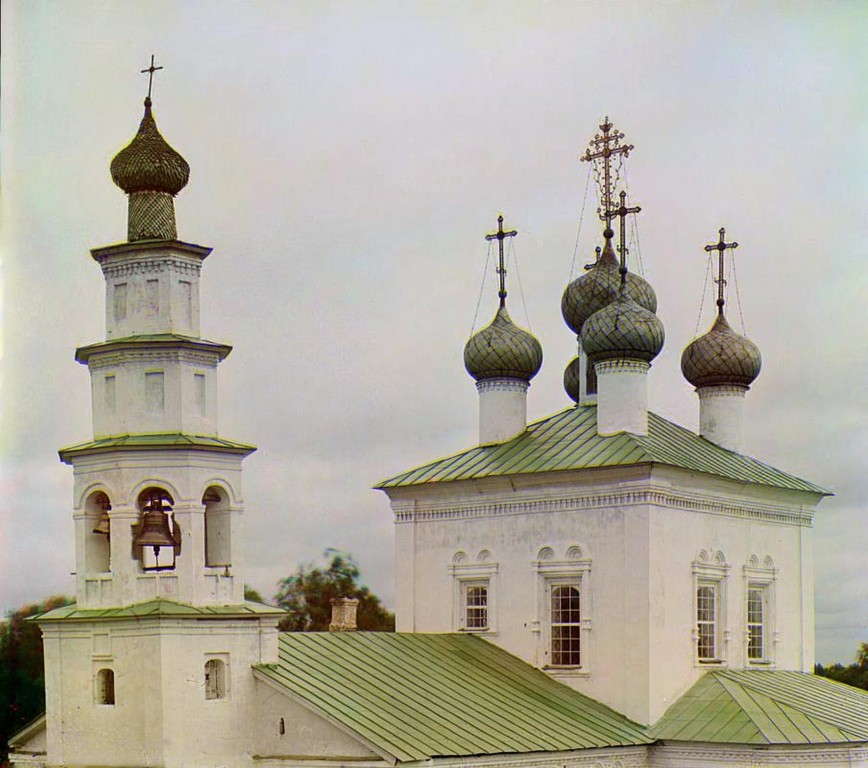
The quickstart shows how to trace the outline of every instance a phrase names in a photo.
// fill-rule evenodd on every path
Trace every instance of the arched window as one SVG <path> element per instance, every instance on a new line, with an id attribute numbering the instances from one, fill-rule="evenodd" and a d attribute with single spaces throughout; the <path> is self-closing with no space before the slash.
<path id="1" fill-rule="evenodd" d="M 225 665 L 223 661 L 219 659 L 209 659 L 205 664 L 204 670 L 205 680 L 205 698 L 210 700 L 225 698 L 226 693 L 225 676 Z"/>
<path id="2" fill-rule="evenodd" d="M 97 674 L 96 685 L 96 703 L 103 705 L 115 705 L 115 697 L 114 674 L 112 669 L 105 668 L 99 670 Z"/>
<path id="3" fill-rule="evenodd" d="M 551 640 L 551 665 L 556 666 L 581 666 L 581 631 L 580 592 L 577 584 L 557 584 L 551 586 L 550 626 Z"/>
<path id="4" fill-rule="evenodd" d="M 174 502 L 170 494 L 163 489 L 153 487 L 147 489 L 140 494 L 138 504 L 141 516 L 134 537 L 134 546 L 141 560 L 143 569 L 147 571 L 169 570 L 175 568 L 175 561 L 181 550 L 181 534 L 172 510 Z"/>
<path id="5" fill-rule="evenodd" d="M 231 565 L 231 542 L 230 511 L 226 492 L 215 486 L 208 488 L 203 496 L 202 503 L 205 507 L 204 527 L 205 533 L 205 566 L 215 566 L 226 567 Z"/>
<path id="6" fill-rule="evenodd" d="M 111 505 L 108 497 L 104 492 L 100 491 L 89 496 L 85 504 L 85 556 L 86 570 L 89 574 L 110 572 L 111 568 L 110 561 L 110 515 Z"/>

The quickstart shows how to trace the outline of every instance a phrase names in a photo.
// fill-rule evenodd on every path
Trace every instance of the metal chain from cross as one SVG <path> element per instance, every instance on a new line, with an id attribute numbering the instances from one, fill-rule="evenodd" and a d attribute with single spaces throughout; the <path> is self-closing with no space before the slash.
<path id="1" fill-rule="evenodd" d="M 498 216 L 498 232 L 488 234 L 484 237 L 488 242 L 497 239 L 499 243 L 499 261 L 497 270 L 500 280 L 498 296 L 500 300 L 500 307 L 504 307 L 507 294 L 505 286 L 505 280 L 506 270 L 504 260 L 504 247 L 503 243 L 505 238 L 512 237 L 517 235 L 517 230 L 504 231 L 503 226 L 503 222 L 504 218 L 502 214 Z"/>
<path id="2" fill-rule="evenodd" d="M 604 179 L 603 183 L 601 207 L 601 217 L 606 223 L 607 229 L 611 224 L 611 211 L 613 207 L 613 192 L 611 176 L 611 157 L 621 155 L 626 158 L 635 146 L 619 143 L 625 136 L 624 132 L 616 131 L 612 132 L 613 126 L 607 115 L 604 122 L 599 126 L 602 134 L 598 133 L 591 139 L 584 155 L 580 157 L 580 161 L 593 161 L 602 158 Z M 594 148 L 594 153 L 590 150 Z"/>
<path id="3" fill-rule="evenodd" d="M 606 210 L 607 223 L 614 217 L 620 217 L 619 245 L 618 250 L 620 257 L 620 270 L 622 275 L 626 274 L 626 257 L 628 250 L 626 243 L 626 218 L 628 214 L 641 212 L 641 206 L 626 207 L 626 192 L 622 190 L 620 193 L 620 205 L 619 207 Z"/>
<path id="4" fill-rule="evenodd" d="M 149 73 L 149 85 L 147 98 L 150 102 L 152 89 L 153 75 L 156 71 L 163 69 L 163 66 L 154 66 L 154 56 L 152 53 L 151 58 L 150 65 L 148 68 L 141 70 L 141 73 Z"/>
<path id="5" fill-rule="evenodd" d="M 718 285 L 718 297 L 717 301 L 718 311 L 718 315 L 723 315 L 724 311 L 723 308 L 725 303 L 724 290 L 726 283 L 724 276 L 724 252 L 728 249 L 733 250 L 738 247 L 738 243 L 734 241 L 730 243 L 725 243 L 725 228 L 721 227 L 719 231 L 719 243 L 706 245 L 704 249 L 707 252 L 717 251 L 719 260 L 718 265 L 718 277 L 714 280 Z"/>

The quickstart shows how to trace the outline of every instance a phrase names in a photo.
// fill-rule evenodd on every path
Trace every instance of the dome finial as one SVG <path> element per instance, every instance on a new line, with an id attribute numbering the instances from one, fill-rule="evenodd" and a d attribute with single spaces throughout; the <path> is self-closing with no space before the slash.
<path id="1" fill-rule="evenodd" d="M 626 283 L 627 268 L 626 261 L 626 257 L 628 250 L 626 243 L 626 215 L 632 213 L 637 213 L 641 211 L 641 207 L 637 205 L 629 208 L 626 205 L 626 193 L 623 189 L 619 194 L 620 203 L 619 207 L 607 210 L 606 213 L 609 219 L 616 216 L 620 218 L 620 237 L 618 250 L 620 258 L 620 267 L 619 271 L 622 285 Z M 607 230 L 611 233 L 611 228 Z"/>
<path id="2" fill-rule="evenodd" d="M 151 54 L 150 66 L 148 68 L 141 70 L 141 73 L 149 73 L 149 83 L 148 92 L 145 103 L 146 108 L 151 106 L 151 97 L 153 78 L 154 72 L 163 69 L 163 65 L 155 66 L 154 61 L 155 55 Z"/>
<path id="3" fill-rule="evenodd" d="M 722 316 L 725 313 L 723 308 L 725 304 L 724 289 L 726 282 L 724 275 L 724 251 L 728 249 L 734 249 L 738 247 L 738 243 L 734 241 L 730 243 L 725 243 L 725 228 L 721 227 L 719 231 L 719 243 L 706 245 L 704 249 L 708 253 L 717 249 L 719 258 L 718 267 L 718 276 L 715 280 L 718 286 L 718 297 L 717 301 L 718 311 L 718 315 Z"/>
<path id="4" fill-rule="evenodd" d="M 485 239 L 489 241 L 497 239 L 499 243 L 499 261 L 497 271 L 500 279 L 498 296 L 500 301 L 500 307 L 505 307 L 505 301 L 507 294 L 505 286 L 505 280 L 506 272 L 504 260 L 504 249 L 503 242 L 505 238 L 517 235 L 517 230 L 504 231 L 503 226 L 504 217 L 501 213 L 497 218 L 498 224 L 498 228 L 497 232 L 486 234 Z"/>
<path id="5" fill-rule="evenodd" d="M 615 186 L 618 180 L 618 174 L 617 169 L 613 180 L 612 165 L 612 158 L 621 155 L 627 157 L 634 146 L 620 143 L 626 134 L 615 129 L 607 115 L 604 122 L 599 126 L 601 133 L 597 133 L 589 142 L 589 146 L 584 155 L 580 157 L 580 161 L 595 161 L 601 159 L 603 164 L 602 175 L 602 182 L 600 188 L 600 206 L 597 211 L 600 219 L 606 223 L 606 227 L 610 228 L 613 212 L 613 198 Z M 595 166 L 598 184 L 600 182 L 599 169 Z"/>

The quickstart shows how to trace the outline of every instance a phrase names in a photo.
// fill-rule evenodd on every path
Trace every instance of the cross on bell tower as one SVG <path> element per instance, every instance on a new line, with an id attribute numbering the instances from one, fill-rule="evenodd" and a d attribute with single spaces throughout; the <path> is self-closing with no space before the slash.
<path id="1" fill-rule="evenodd" d="M 597 133 L 590 141 L 585 153 L 579 160 L 588 162 L 603 159 L 603 183 L 601 189 L 601 205 L 598 210 L 601 220 L 605 221 L 606 227 L 610 228 L 613 211 L 614 182 L 612 178 L 611 162 L 613 157 L 621 155 L 627 157 L 630 151 L 634 149 L 634 145 L 621 144 L 621 140 L 625 138 L 625 134 L 617 130 L 612 131 L 614 127 L 607 116 L 603 124 L 599 126 L 601 133 Z"/>
<path id="2" fill-rule="evenodd" d="M 725 228 L 721 227 L 719 231 L 719 239 L 718 243 L 706 245 L 704 249 L 707 252 L 718 251 L 718 276 L 715 280 L 718 286 L 718 297 L 717 301 L 718 311 L 718 315 L 723 315 L 724 311 L 723 308 L 725 303 L 724 290 L 726 283 L 724 276 L 724 252 L 728 249 L 733 250 L 738 247 L 738 243 L 734 241 L 730 243 L 725 243 Z"/>
<path id="3" fill-rule="evenodd" d="M 153 78 L 153 74 L 157 71 L 163 69 L 163 66 L 155 66 L 154 61 L 154 56 L 152 53 L 151 58 L 150 65 L 148 68 L 141 70 L 141 74 L 148 73 L 149 75 L 149 86 L 148 90 L 147 99 L 150 103 L 152 88 Z"/>
<path id="4" fill-rule="evenodd" d="M 512 237 L 517 235 L 517 230 L 504 231 L 503 226 L 504 218 L 502 214 L 498 216 L 498 231 L 493 233 L 487 234 L 485 238 L 487 241 L 498 240 L 499 244 L 499 261 L 497 270 L 500 280 L 499 290 L 498 294 L 500 301 L 500 306 L 504 307 L 507 294 L 505 286 L 505 280 L 506 270 L 504 260 L 504 248 L 503 243 L 505 238 Z"/>

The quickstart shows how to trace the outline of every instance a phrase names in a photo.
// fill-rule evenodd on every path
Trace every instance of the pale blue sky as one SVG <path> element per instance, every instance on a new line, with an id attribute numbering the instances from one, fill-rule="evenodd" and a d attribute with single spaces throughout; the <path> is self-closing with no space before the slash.
<path id="1" fill-rule="evenodd" d="M 139 72 L 156 53 L 155 113 L 162 132 L 192 165 L 191 182 L 176 201 L 180 238 L 215 247 L 202 272 L 203 335 L 236 344 L 221 371 L 221 434 L 261 446 L 246 464 L 249 581 L 268 596 L 279 578 L 331 545 L 355 553 L 372 588 L 392 602 L 392 521 L 385 498 L 368 488 L 391 473 L 474 443 L 477 394 L 460 358 L 474 316 L 489 232 L 499 211 L 520 234 L 515 243 L 531 327 L 544 345 L 545 363 L 529 394 L 529 416 L 537 419 L 569 404 L 560 382 L 575 342 L 559 316 L 559 297 L 570 275 L 588 168 L 576 160 L 606 113 L 637 147 L 629 162 L 630 198 L 644 207 L 638 223 L 644 272 L 656 289 L 668 341 L 649 379 L 651 408 L 694 429 L 699 407 L 677 364 L 696 327 L 706 263 L 703 248 L 723 225 L 738 242 L 737 265 L 746 328 L 763 353 L 764 369 L 747 400 L 749 453 L 835 491 L 820 507 L 816 527 L 818 656 L 825 661 L 847 658 L 868 635 L 868 536 L 864 524 L 868 422 L 865 249 L 867 8 L 862 2 L 151 2 L 4 2 L 2 89 L 3 503 L 0 533 L 0 607 L 72 590 L 71 469 L 57 462 L 56 448 L 91 436 L 88 372 L 72 360 L 73 347 L 103 338 L 103 279 L 87 250 L 125 237 L 125 198 L 108 177 L 109 158 L 135 134 L 147 82 Z M 599 237 L 591 199 L 580 231 L 578 260 L 587 262 Z M 525 323 L 513 271 L 510 284 L 512 316 Z M 478 322 L 494 312 L 494 282 L 490 280 Z M 700 329 L 712 321 L 708 296 Z"/>

